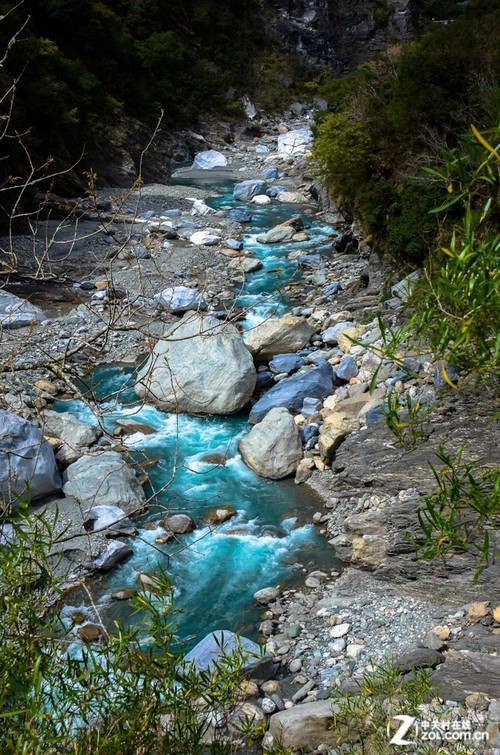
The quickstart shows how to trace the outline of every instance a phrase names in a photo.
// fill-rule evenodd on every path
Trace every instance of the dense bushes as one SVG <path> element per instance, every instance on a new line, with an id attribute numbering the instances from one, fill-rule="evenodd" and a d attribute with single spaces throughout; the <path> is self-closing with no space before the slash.
<path id="1" fill-rule="evenodd" d="M 422 173 L 422 167 L 438 161 L 441 148 L 453 148 L 471 122 L 484 129 L 498 122 L 498 85 L 500 77 L 500 10 L 482 10 L 478 3 L 471 5 L 470 12 L 450 24 L 430 31 L 419 40 L 387 53 L 365 65 L 343 80 L 328 80 L 318 87 L 318 93 L 329 101 L 329 110 L 317 122 L 314 155 L 318 171 L 338 200 L 347 204 L 361 216 L 367 232 L 373 235 L 378 244 L 402 261 L 416 263 L 422 260 L 439 230 L 436 217 L 428 214 L 438 201 L 436 183 Z"/>
<path id="2" fill-rule="evenodd" d="M 0 73 L 3 95 L 15 81 L 14 107 L 10 113 L 10 130 L 25 134 L 26 145 L 35 162 L 42 163 L 52 154 L 58 167 L 67 166 L 95 141 L 104 141 L 107 124 L 114 122 L 119 111 L 155 123 L 161 108 L 164 112 L 164 126 L 181 128 L 192 124 L 198 113 L 217 112 L 223 114 L 226 106 L 224 97 L 230 85 L 244 92 L 254 82 L 254 61 L 264 47 L 262 23 L 258 0 L 173 0 L 169 3 L 153 0 L 138 3 L 133 0 L 24 0 L 17 5 L 0 0 L 0 57 L 9 50 Z M 12 161 L 2 164 L 3 180 L 18 172 L 17 165 L 23 160 L 22 149 L 17 156 L 14 143 Z M 3 113 L 8 112 L 11 102 L 9 97 L 3 101 Z"/>

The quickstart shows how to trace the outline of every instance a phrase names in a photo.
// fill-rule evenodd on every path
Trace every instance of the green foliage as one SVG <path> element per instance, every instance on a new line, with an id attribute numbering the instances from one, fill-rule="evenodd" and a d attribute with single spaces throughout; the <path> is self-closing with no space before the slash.
<path id="1" fill-rule="evenodd" d="M 449 554 L 458 551 L 469 551 L 479 557 L 478 568 L 475 574 L 475 582 L 496 554 L 491 552 L 490 537 L 491 531 L 500 529 L 500 468 L 492 469 L 478 469 L 476 464 L 463 462 L 464 447 L 459 447 L 454 454 L 447 453 L 442 447 L 437 455 L 441 466 L 431 466 L 437 485 L 436 493 L 424 498 L 424 506 L 419 509 L 418 517 L 422 535 L 413 539 L 418 557 L 424 559 L 433 559 L 439 557 L 445 561 Z"/>
<path id="2" fill-rule="evenodd" d="M 242 651 L 230 656 L 222 654 L 212 670 L 201 672 L 184 663 L 173 642 L 175 627 L 171 590 L 166 577 L 158 577 L 158 591 L 138 593 L 134 603 L 139 619 L 132 630 L 118 624 L 111 630 L 103 627 L 99 643 L 76 643 L 60 620 L 56 602 L 60 588 L 53 574 L 53 542 L 50 528 L 42 518 L 24 508 L 11 521 L 12 531 L 0 546 L 0 750 L 6 753 L 72 752 L 76 755 L 150 752 L 177 755 L 231 752 L 231 748 L 225 740 L 228 720 L 240 702 L 241 670 L 249 658 Z M 203 743 L 213 721 L 218 723 L 212 731 L 212 744 Z M 253 735 L 251 720 L 243 723 L 245 736 Z"/>
<path id="3" fill-rule="evenodd" d="M 429 413 L 429 408 L 423 405 L 419 398 L 414 399 L 407 393 L 404 401 L 395 391 L 388 391 L 382 412 L 387 426 L 396 438 L 400 446 L 409 451 L 422 445 L 427 437 L 426 426 L 426 419 Z"/>
<path id="4" fill-rule="evenodd" d="M 492 5 L 484 4 L 472 8 L 448 25 L 435 27 L 419 40 L 402 46 L 397 56 L 393 50 L 363 65 L 354 73 L 339 80 L 327 79 L 318 87 L 317 94 L 328 101 L 330 112 L 319 116 L 314 147 L 314 161 L 320 177 L 329 187 L 334 198 L 360 216 L 367 232 L 371 234 L 378 246 L 401 262 L 421 263 L 441 231 L 436 216 L 428 213 L 437 203 L 438 186 L 431 177 L 422 174 L 421 166 L 436 163 L 440 147 L 444 149 L 455 148 L 461 135 L 473 120 L 480 128 L 487 128 L 498 122 L 500 63 L 500 10 Z M 451 223 L 454 219 L 452 211 L 446 220 Z"/>
<path id="5" fill-rule="evenodd" d="M 369 141 L 362 122 L 354 119 L 347 113 L 329 113 L 317 127 L 314 151 L 314 158 L 320 174 L 327 174 L 334 183 L 341 200 L 344 195 L 351 198 L 357 198 L 357 194 L 368 178 L 370 174 Z"/>
<path id="6" fill-rule="evenodd" d="M 442 243 L 440 251 L 432 255 L 427 265 L 427 287 L 420 293 L 415 323 L 417 332 L 425 335 L 435 352 L 466 368 L 492 373 L 497 370 L 500 362 L 500 235 L 498 231 L 500 187 L 500 153 L 476 129 L 472 139 L 463 138 L 460 148 L 444 153 L 442 167 L 430 171 L 446 188 L 447 199 L 434 211 L 441 214 L 461 211 L 461 218 L 453 227 L 449 240 Z M 500 128 L 486 135 L 497 145 L 500 141 Z"/>
<path id="7" fill-rule="evenodd" d="M 335 712 L 333 728 L 338 734 L 338 742 L 342 744 L 342 751 L 350 755 L 361 753 L 376 753 L 380 755 L 388 755 L 395 750 L 389 743 L 387 726 L 393 716 L 400 714 L 418 716 L 419 712 L 418 706 L 428 700 L 432 687 L 430 681 L 430 671 L 426 669 L 415 669 L 410 677 L 405 678 L 392 661 L 388 661 L 371 672 L 365 671 L 357 683 L 359 690 L 353 693 L 335 690 L 332 695 L 333 708 Z M 427 751 L 422 743 L 422 754 Z"/>

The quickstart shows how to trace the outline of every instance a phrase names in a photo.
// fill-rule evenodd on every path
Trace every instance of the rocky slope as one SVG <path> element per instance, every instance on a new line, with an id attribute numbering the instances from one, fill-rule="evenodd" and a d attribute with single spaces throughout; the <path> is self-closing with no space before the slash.
<path id="1" fill-rule="evenodd" d="M 279 47 L 297 52 L 314 65 L 332 67 L 336 73 L 344 73 L 352 69 L 386 47 L 390 43 L 410 39 L 414 31 L 416 4 L 414 0 L 366 0 L 356 3 L 339 0 L 271 0 L 278 17 L 268 24 L 268 33 Z"/>

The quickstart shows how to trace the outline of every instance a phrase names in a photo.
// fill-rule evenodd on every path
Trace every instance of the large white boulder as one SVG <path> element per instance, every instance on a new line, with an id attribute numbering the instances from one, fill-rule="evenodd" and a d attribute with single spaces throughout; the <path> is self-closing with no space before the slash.
<path id="1" fill-rule="evenodd" d="M 190 310 L 204 310 L 208 307 L 204 298 L 196 289 L 183 286 L 167 287 L 154 297 L 158 301 L 162 308 L 171 313 L 183 313 Z"/>
<path id="2" fill-rule="evenodd" d="M 121 508 L 125 514 L 131 514 L 139 511 L 145 506 L 146 498 L 142 487 L 133 469 L 127 465 L 118 452 L 108 451 L 98 455 L 87 455 L 80 458 L 66 469 L 66 481 L 63 487 L 64 495 L 73 497 L 83 505 L 90 506 L 115 506 Z"/>
<path id="3" fill-rule="evenodd" d="M 61 489 L 61 481 L 52 448 L 45 440 L 40 429 L 33 423 L 5 410 L 0 410 L 0 512 L 9 510 L 11 505 L 15 504 L 18 496 L 35 499 Z"/>
<path id="4" fill-rule="evenodd" d="M 291 156 L 304 154 L 312 143 L 312 136 L 310 128 L 306 127 L 286 132 L 288 133 L 278 135 L 278 153 Z"/>
<path id="5" fill-rule="evenodd" d="M 192 168 L 196 169 L 207 170 L 224 167 L 228 166 L 228 160 L 223 154 L 215 150 L 208 150 L 196 154 L 193 163 Z"/>
<path id="6" fill-rule="evenodd" d="M 245 342 L 248 349 L 258 358 L 263 360 L 270 359 L 278 354 L 293 353 L 304 347 L 309 341 L 316 329 L 305 318 L 289 315 L 281 318 L 268 319 L 257 325 L 246 333 Z"/>
<path id="7" fill-rule="evenodd" d="M 138 375 L 135 389 L 138 396 L 149 401 L 165 411 L 183 412 L 200 415 L 213 414 L 233 414 L 243 408 L 249 400 L 255 387 L 256 373 L 252 358 L 245 346 L 237 329 L 228 323 L 222 323 L 214 317 L 197 313 L 186 313 L 180 321 L 170 326 L 155 346 L 149 359 Z"/>
<path id="8" fill-rule="evenodd" d="M 271 410 L 239 443 L 239 450 L 245 464 L 262 477 L 272 479 L 281 479 L 295 473 L 298 465 L 302 458 L 302 444 L 297 426 L 291 414 L 284 407 L 278 407 Z"/>

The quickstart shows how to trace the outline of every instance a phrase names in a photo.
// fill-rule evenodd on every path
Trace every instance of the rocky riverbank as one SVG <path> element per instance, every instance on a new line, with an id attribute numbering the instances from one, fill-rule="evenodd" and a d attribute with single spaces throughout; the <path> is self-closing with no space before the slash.
<path id="1" fill-rule="evenodd" d="M 326 255 L 302 250 L 309 228 L 297 224 L 294 214 L 262 235 L 270 246 L 286 239 L 295 246 L 289 256 L 297 258 L 303 274 L 283 287 L 292 305 L 291 316 L 267 319 L 244 336 L 258 370 L 250 420 L 255 426 L 240 450 L 247 463 L 261 475 L 278 478 L 294 472 L 298 484 L 309 484 L 322 495 L 324 506 L 313 518 L 346 566 L 344 570 L 308 572 L 300 589 L 286 590 L 274 585 L 256 597 L 264 609 L 260 631 L 281 678 L 254 689 L 246 711 L 271 717 L 270 733 L 293 750 L 343 752 L 334 732 L 326 730 L 330 710 L 325 700 L 332 688 L 351 689 L 354 681 L 392 655 L 403 672 L 416 667 L 434 667 L 439 696 L 421 718 L 466 719 L 490 734 L 489 753 L 498 747 L 500 668 L 497 659 L 500 631 L 500 584 L 497 564 L 491 563 L 474 584 L 475 559 L 468 555 L 453 555 L 445 562 L 416 560 L 411 536 L 418 533 L 417 509 L 437 484 L 431 468 L 441 450 L 451 453 L 463 445 L 465 457 L 483 469 L 494 464 L 498 454 L 497 419 L 487 387 L 475 386 L 435 362 L 431 354 L 420 354 L 402 346 L 395 361 L 380 355 L 385 343 L 376 315 L 396 327 L 411 281 L 398 286 L 368 243 L 335 212 L 314 203 L 320 192 L 308 176 L 307 145 L 298 135 L 304 124 L 267 123 L 255 139 L 244 135 L 230 148 L 212 136 L 208 144 L 229 163 L 212 169 L 209 174 L 247 184 L 257 209 L 259 202 L 293 203 L 312 220 L 328 221 L 335 230 Z M 135 526 L 127 519 L 147 504 L 141 486 L 123 461 L 121 440 L 99 432 L 84 438 L 79 427 L 56 427 L 49 410 L 54 399 L 80 395 L 80 379 L 91 364 L 143 362 L 168 326 L 176 328 L 184 310 L 202 309 L 218 320 L 236 322 L 243 313 L 234 307 L 235 293 L 257 267 L 255 258 L 243 250 L 241 240 L 247 220 L 228 209 L 213 210 L 204 203 L 214 190 L 152 184 L 126 195 L 103 193 L 97 214 L 87 209 L 76 227 L 81 235 L 76 243 L 65 225 L 57 256 L 45 258 L 54 274 L 69 264 L 73 283 L 56 314 L 51 307 L 28 314 L 29 328 L 3 329 L 0 348 L 6 369 L 1 374 L 3 408 L 22 418 L 39 421 L 65 479 L 57 481 L 57 465 L 47 462 L 53 491 L 62 489 L 67 503 L 60 525 L 70 525 L 81 539 L 64 548 L 66 563 L 78 570 L 102 557 L 106 570 L 128 554 L 114 544 Z M 407 398 L 423 406 L 414 449 L 401 445 L 383 421 L 381 409 L 390 391 L 405 405 Z M 128 493 L 127 504 L 113 511 L 115 486 Z M 279 152 L 277 137 L 297 133 L 294 141 Z M 106 493 L 89 482 L 117 477 Z M 276 427 L 284 443 L 276 460 Z M 114 528 L 112 541 L 94 533 Z M 92 476 L 76 468 L 91 460 Z M 260 434 L 253 448 L 247 441 L 256 430 Z M 449 387 L 446 376 L 459 383 L 459 392 Z"/>

